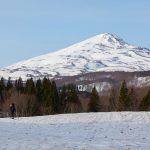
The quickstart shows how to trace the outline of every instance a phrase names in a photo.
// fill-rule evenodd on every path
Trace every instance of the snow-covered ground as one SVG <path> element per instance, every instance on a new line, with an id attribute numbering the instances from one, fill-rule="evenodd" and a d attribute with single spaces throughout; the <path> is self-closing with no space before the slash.
<path id="1" fill-rule="evenodd" d="M 114 112 L 112 113 L 89 113 L 73 114 L 69 114 L 49 116 L 35 117 L 23 118 L 9 119 L 11 118 L 0 119 L 0 150 L 150 150 L 150 112 Z"/>

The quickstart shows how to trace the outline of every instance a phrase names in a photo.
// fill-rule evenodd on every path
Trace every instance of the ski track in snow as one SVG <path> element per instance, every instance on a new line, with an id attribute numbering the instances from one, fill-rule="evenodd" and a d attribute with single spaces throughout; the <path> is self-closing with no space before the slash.
<path id="1" fill-rule="evenodd" d="M 122 150 L 150 150 L 150 132 L 149 128 L 150 122 L 150 112 L 115 112 L 113 113 L 91 113 L 73 114 L 69 114 L 49 116 L 37 117 L 21 118 L 11 119 L 7 118 L 3 119 L 0 119 L 0 150 L 61 150 Z"/>

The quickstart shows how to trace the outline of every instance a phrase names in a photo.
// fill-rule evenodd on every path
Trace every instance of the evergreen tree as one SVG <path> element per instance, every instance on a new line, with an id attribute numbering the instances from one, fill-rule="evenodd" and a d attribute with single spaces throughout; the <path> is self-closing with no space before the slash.
<path id="1" fill-rule="evenodd" d="M 139 109 L 142 111 L 150 111 L 150 88 L 148 92 L 146 95 L 142 100 L 140 104 Z"/>
<path id="2" fill-rule="evenodd" d="M 43 106 L 45 110 L 44 109 L 45 114 L 50 114 L 54 113 L 53 110 L 52 105 L 53 107 L 52 103 L 52 99 L 51 88 L 51 83 L 49 79 L 45 78 L 43 80 L 43 85 L 42 89 L 43 93 L 43 97 L 42 95 L 43 99 L 42 97 Z"/>
<path id="3" fill-rule="evenodd" d="M 37 95 L 38 102 L 42 102 L 42 98 L 43 94 L 42 91 L 43 93 L 42 88 L 42 83 L 40 79 L 38 79 L 36 83 L 36 97 Z"/>
<path id="4" fill-rule="evenodd" d="M 88 105 L 88 111 L 91 112 L 99 112 L 101 109 L 100 101 L 99 100 L 99 96 L 97 91 L 95 87 L 92 89 L 92 90 L 90 98 L 90 101 Z"/>
<path id="5" fill-rule="evenodd" d="M 35 86 L 34 82 L 32 78 L 31 78 L 27 80 L 26 83 L 25 88 L 25 92 L 28 94 L 35 94 Z"/>
<path id="6" fill-rule="evenodd" d="M 130 101 L 128 94 L 128 90 L 125 79 L 122 83 L 120 91 L 119 99 L 118 104 L 118 110 L 121 111 L 127 111 L 129 109 Z"/>
<path id="7" fill-rule="evenodd" d="M 5 91 L 5 85 L 3 76 L 0 81 L 0 85 L 3 91 L 4 89 Z"/>
<path id="8" fill-rule="evenodd" d="M 0 81 L 0 101 L 3 102 L 4 100 L 3 93 L 5 89 L 4 78 L 2 77 Z"/>
<path id="9" fill-rule="evenodd" d="M 7 91 L 13 88 L 13 85 L 10 77 L 9 77 L 7 82 L 7 86 L 6 87 Z"/>
<path id="10" fill-rule="evenodd" d="M 42 90 L 43 96 L 42 97 L 42 101 L 45 102 L 47 101 L 47 97 L 50 93 L 51 89 L 51 83 L 49 79 L 45 78 L 43 80 L 42 86 Z"/>
<path id="11" fill-rule="evenodd" d="M 59 97 L 56 85 L 55 81 L 52 81 L 51 88 L 51 103 L 52 107 L 51 105 L 52 111 L 54 113 L 58 113 L 59 112 L 60 104 Z"/>
<path id="12" fill-rule="evenodd" d="M 16 89 L 18 91 L 18 95 L 19 94 L 24 92 L 24 88 L 22 78 L 20 76 L 19 79 L 15 81 L 15 85 Z"/>

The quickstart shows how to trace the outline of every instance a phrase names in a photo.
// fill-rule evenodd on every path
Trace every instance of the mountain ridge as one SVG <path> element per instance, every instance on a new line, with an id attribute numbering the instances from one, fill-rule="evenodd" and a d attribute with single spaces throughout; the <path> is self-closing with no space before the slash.
<path id="1" fill-rule="evenodd" d="M 6 77 L 18 78 L 21 76 L 24 80 L 30 77 L 37 78 L 46 76 L 52 78 L 58 76 L 70 76 L 87 73 L 91 72 L 104 71 L 124 71 L 128 72 L 141 71 L 145 71 L 150 70 L 150 50 L 148 49 L 132 45 L 127 43 L 122 39 L 115 35 L 108 33 L 97 35 L 84 41 L 78 43 L 63 49 L 43 55 L 19 62 L 10 66 L 4 68 L 0 70 L 0 75 Z"/>

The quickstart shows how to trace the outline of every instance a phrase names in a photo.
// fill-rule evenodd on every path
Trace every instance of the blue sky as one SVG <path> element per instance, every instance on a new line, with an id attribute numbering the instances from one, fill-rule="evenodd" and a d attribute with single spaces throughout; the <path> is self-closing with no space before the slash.
<path id="1" fill-rule="evenodd" d="M 0 68 L 14 63 L 26 59 L 60 49 L 81 41 L 98 34 L 107 32 L 118 35 L 126 41 L 133 44 L 145 47 L 150 48 L 150 0 L 0 0 L 0 64 Z"/>

